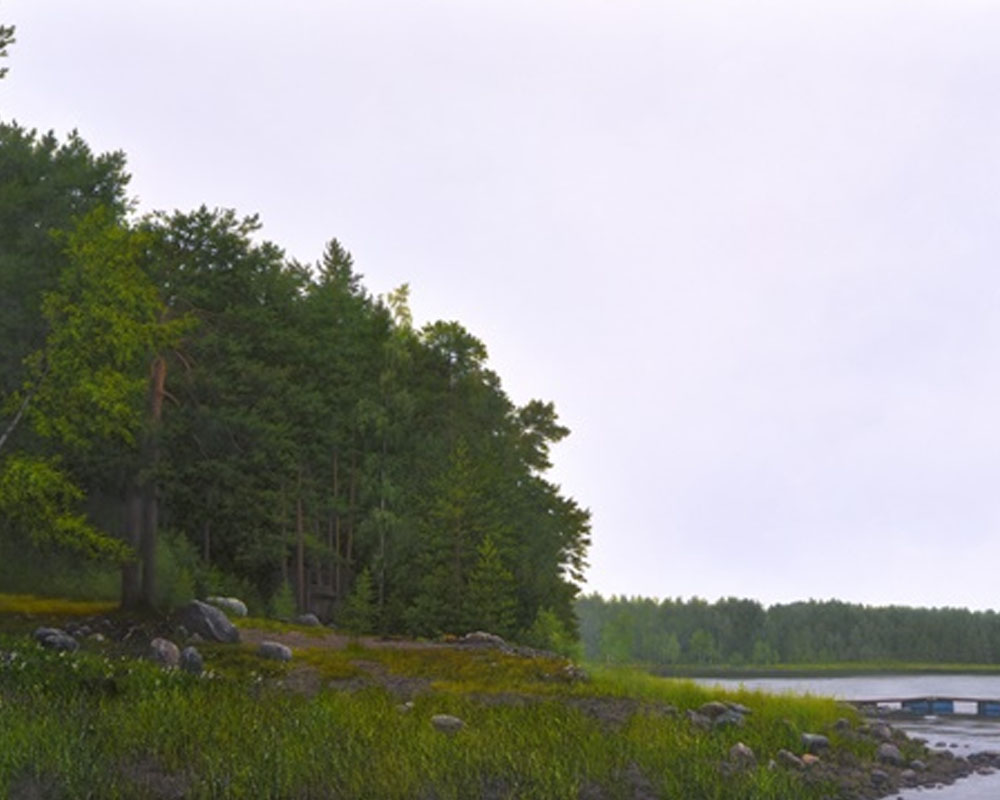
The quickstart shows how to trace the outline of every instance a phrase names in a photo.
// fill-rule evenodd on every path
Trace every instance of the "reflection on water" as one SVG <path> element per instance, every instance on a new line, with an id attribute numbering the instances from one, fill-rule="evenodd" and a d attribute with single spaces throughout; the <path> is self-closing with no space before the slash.
<path id="1" fill-rule="evenodd" d="M 816 678 L 757 678 L 741 680 L 697 679 L 699 683 L 730 689 L 741 688 L 778 693 L 794 693 L 830 696 L 844 700 L 870 700 L 924 696 L 957 697 L 1000 700 L 1000 676 L 968 675 L 881 675 L 875 676 Z M 958 756 L 989 750 L 1000 752 L 1000 720 L 994 721 L 963 717 L 931 717 L 909 720 L 892 720 L 892 724 L 927 741 L 930 748 L 949 749 Z M 892 796 L 912 800 L 997 800 L 1000 796 L 1000 773 L 987 776 L 974 775 L 951 786 L 933 790 L 919 789 L 904 791 Z M 956 704 L 956 712 L 973 711 L 974 705 Z"/>

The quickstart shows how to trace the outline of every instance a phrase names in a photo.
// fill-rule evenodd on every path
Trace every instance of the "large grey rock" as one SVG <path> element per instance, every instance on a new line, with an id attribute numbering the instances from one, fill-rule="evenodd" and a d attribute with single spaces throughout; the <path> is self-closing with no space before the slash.
<path id="1" fill-rule="evenodd" d="M 258 647 L 257 652 L 260 657 L 281 661 L 290 661 L 292 658 L 292 652 L 290 648 L 280 643 L 272 641 L 262 641 Z"/>
<path id="2" fill-rule="evenodd" d="M 905 761 L 898 747 L 892 743 L 886 742 L 878 746 L 876 757 L 878 761 L 896 766 L 903 766 Z"/>
<path id="3" fill-rule="evenodd" d="M 62 630 L 57 628 L 38 628 L 34 633 L 34 638 L 44 647 L 49 649 L 73 652 L 79 648 L 79 644 L 76 639 Z"/>
<path id="4" fill-rule="evenodd" d="M 206 602 L 224 611 L 228 614 L 241 617 L 246 617 L 248 612 L 245 603 L 234 597 L 211 596 L 206 598 Z"/>
<path id="5" fill-rule="evenodd" d="M 816 753 L 829 747 L 829 739 L 825 736 L 819 734 L 807 733 L 802 733 L 801 738 L 802 744 L 809 753 Z"/>
<path id="6" fill-rule="evenodd" d="M 203 672 L 204 666 L 203 658 L 198 650 L 192 646 L 188 646 L 180 653 L 180 668 L 185 671 L 195 675 L 199 675 Z"/>
<path id="7" fill-rule="evenodd" d="M 239 641 L 239 633 L 237 629 L 220 609 L 212 605 L 197 600 L 193 600 L 180 611 L 180 622 L 190 631 L 208 641 L 226 642 L 234 643 Z"/>
<path id="8" fill-rule="evenodd" d="M 445 714 L 439 714 L 431 717 L 431 723 L 435 729 L 443 733 L 454 734 L 461 730 L 465 724 L 463 720 L 454 716 Z"/>
<path id="9" fill-rule="evenodd" d="M 311 613 L 306 613 L 298 616 L 295 620 L 297 624 L 307 626 L 316 627 L 321 626 L 321 622 L 315 614 Z"/>
<path id="10" fill-rule="evenodd" d="M 163 666 L 173 668 L 178 666 L 180 662 L 180 651 L 176 644 L 164 638 L 154 638 L 150 643 L 150 659 L 155 662 Z"/>

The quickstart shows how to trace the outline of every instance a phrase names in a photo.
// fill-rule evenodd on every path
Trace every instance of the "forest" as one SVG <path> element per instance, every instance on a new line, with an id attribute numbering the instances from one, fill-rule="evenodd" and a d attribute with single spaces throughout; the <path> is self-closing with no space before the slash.
<path id="1" fill-rule="evenodd" d="M 641 663 L 649 665 L 726 665 L 825 664 L 849 662 L 886 662 L 987 664 L 1000 662 L 1000 615 L 993 611 L 974 612 L 966 609 L 946 608 L 873 607 L 832 600 L 800 602 L 764 607 L 755 600 L 728 598 L 711 603 L 699 598 L 654 600 L 645 598 L 610 597 L 591 594 L 581 598 L 576 605 L 585 655 L 592 660 L 614 663 Z"/>
<path id="2" fill-rule="evenodd" d="M 166 608 L 207 593 L 237 594 L 259 613 L 315 612 L 334 621 L 351 614 L 373 632 L 434 635 L 480 629 L 547 645 L 575 638 L 574 604 L 589 542 L 589 513 L 546 478 L 552 446 L 569 434 L 549 401 L 515 405 L 487 364 L 487 347 L 455 320 L 416 326 L 409 311 L 407 285 L 378 297 L 368 292 L 347 248 L 332 238 L 316 263 L 299 263 L 259 236 L 258 219 L 210 207 L 137 215 L 123 152 L 95 153 L 76 131 L 63 139 L 5 122 L 0 130 L 0 577 L 4 589 L 118 596 L 125 608 Z"/>

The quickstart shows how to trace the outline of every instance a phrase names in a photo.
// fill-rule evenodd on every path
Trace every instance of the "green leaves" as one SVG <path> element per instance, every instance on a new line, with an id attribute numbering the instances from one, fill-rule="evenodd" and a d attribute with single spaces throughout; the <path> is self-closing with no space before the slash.
<path id="1" fill-rule="evenodd" d="M 11 527 L 37 544 L 49 544 L 73 550 L 87 557 L 123 561 L 130 556 L 130 551 L 123 543 L 100 532 L 86 521 L 85 515 L 71 510 L 81 504 L 83 493 L 60 468 L 56 460 L 13 454 L 0 463 L 0 513 Z"/>

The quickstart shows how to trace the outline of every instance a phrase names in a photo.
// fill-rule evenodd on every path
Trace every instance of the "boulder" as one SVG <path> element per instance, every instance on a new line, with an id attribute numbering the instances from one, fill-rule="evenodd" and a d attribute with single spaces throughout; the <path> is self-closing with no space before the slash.
<path id="1" fill-rule="evenodd" d="M 224 611 L 228 614 L 241 617 L 246 617 L 248 612 L 245 604 L 237 598 L 233 597 L 212 596 L 206 598 L 206 602 Z"/>
<path id="2" fill-rule="evenodd" d="M 797 756 L 785 749 L 780 749 L 776 756 L 777 763 L 783 767 L 794 769 L 802 769 L 804 766 L 803 761 Z"/>
<path id="3" fill-rule="evenodd" d="M 150 643 L 150 647 L 149 651 L 151 660 L 163 666 L 171 668 L 177 667 L 180 662 L 180 651 L 176 644 L 164 638 L 157 638 L 153 639 Z"/>
<path id="4" fill-rule="evenodd" d="M 712 701 L 704 704 L 698 709 L 698 713 L 713 720 L 723 714 L 729 711 L 729 707 L 723 703 L 716 701 Z"/>
<path id="5" fill-rule="evenodd" d="M 454 734 L 461 730 L 465 725 L 464 721 L 457 717 L 446 714 L 439 714 L 431 717 L 431 723 L 435 729 L 443 733 L 450 734 Z"/>
<path id="6" fill-rule="evenodd" d="M 898 747 L 891 743 L 885 742 L 877 748 L 876 757 L 878 761 L 896 766 L 903 766 L 905 761 Z"/>
<path id="7" fill-rule="evenodd" d="M 712 724 L 713 728 L 742 727 L 745 723 L 744 717 L 740 714 L 731 710 L 727 710 L 713 719 Z"/>
<path id="8" fill-rule="evenodd" d="M 742 742 L 738 742 L 729 749 L 729 759 L 740 768 L 753 768 L 756 764 L 756 758 L 752 749 Z"/>
<path id="9" fill-rule="evenodd" d="M 193 646 L 188 646 L 181 652 L 179 665 L 181 669 L 194 675 L 199 675 L 203 672 L 204 666 L 203 658 L 198 650 Z"/>
<path id="10" fill-rule="evenodd" d="M 290 661 L 292 658 L 292 652 L 290 648 L 280 643 L 272 641 L 262 641 L 258 647 L 257 654 L 264 658 L 281 661 Z"/>
<path id="11" fill-rule="evenodd" d="M 462 644 L 467 645 L 493 647 L 503 649 L 509 646 L 503 638 L 498 635 L 482 631 L 469 632 L 458 641 Z"/>
<path id="12" fill-rule="evenodd" d="M 76 639 L 61 629 L 55 628 L 43 628 L 37 629 L 34 633 L 34 638 L 38 641 L 40 645 L 48 649 L 73 652 L 79 648 L 79 644 Z"/>
<path id="13" fill-rule="evenodd" d="M 211 641 L 234 643 L 239 642 L 239 633 L 237 628 L 230 622 L 225 613 L 215 606 L 197 600 L 193 600 L 180 610 L 180 623 L 194 634 L 200 635 L 204 640 Z"/>
<path id="14" fill-rule="evenodd" d="M 807 733 L 802 733 L 801 738 L 802 746 L 810 753 L 816 753 L 829 747 L 829 739 L 825 736 L 819 734 Z"/>
<path id="15" fill-rule="evenodd" d="M 315 614 L 311 613 L 306 613 L 297 617 L 295 621 L 297 624 L 306 626 L 317 627 L 321 626 L 321 622 Z"/>

